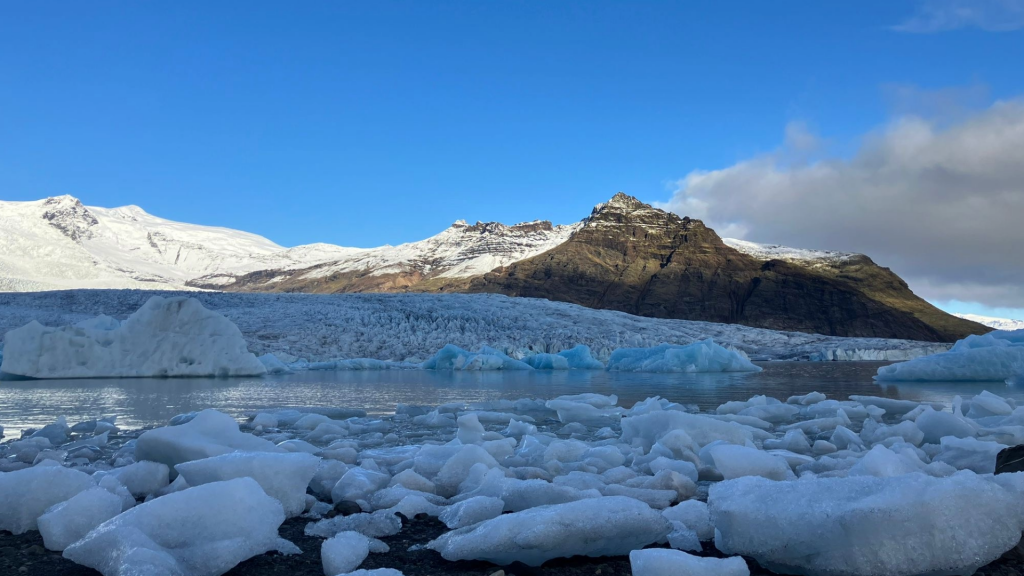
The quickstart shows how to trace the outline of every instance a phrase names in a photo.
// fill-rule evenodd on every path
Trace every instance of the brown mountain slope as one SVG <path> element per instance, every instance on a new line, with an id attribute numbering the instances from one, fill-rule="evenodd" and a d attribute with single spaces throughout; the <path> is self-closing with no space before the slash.
<path id="1" fill-rule="evenodd" d="M 948 315 L 913 294 L 900 277 L 860 255 L 809 264 L 777 260 L 762 260 L 733 249 L 702 222 L 661 211 L 620 193 L 608 203 L 597 207 L 584 226 L 562 244 L 546 252 L 469 280 L 468 286 L 412 285 L 411 290 L 444 289 L 546 298 L 646 316 L 733 323 L 775 329 L 821 333 L 840 336 L 865 336 L 950 342 L 970 334 L 989 332 L 989 328 Z"/>

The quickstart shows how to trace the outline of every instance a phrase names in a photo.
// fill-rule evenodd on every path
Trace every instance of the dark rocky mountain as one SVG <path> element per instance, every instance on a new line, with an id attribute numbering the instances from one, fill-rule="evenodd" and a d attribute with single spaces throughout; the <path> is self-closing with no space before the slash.
<path id="1" fill-rule="evenodd" d="M 607 203 L 597 206 L 581 228 L 563 243 L 543 253 L 474 278 L 461 285 L 433 287 L 472 292 L 494 292 L 514 296 L 546 298 L 644 316 L 732 323 L 773 329 L 809 332 L 840 336 L 864 336 L 950 342 L 970 334 L 988 332 L 990 328 L 949 315 L 916 296 L 900 277 L 861 254 L 821 258 L 772 258 L 744 253 L 732 248 L 700 221 L 665 212 L 620 193 Z"/>

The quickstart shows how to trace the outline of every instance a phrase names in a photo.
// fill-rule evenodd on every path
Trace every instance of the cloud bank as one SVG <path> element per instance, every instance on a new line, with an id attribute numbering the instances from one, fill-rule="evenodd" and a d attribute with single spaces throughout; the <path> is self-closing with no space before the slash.
<path id="1" fill-rule="evenodd" d="M 892 28 L 894 31 L 913 33 L 931 33 L 949 31 L 964 28 L 975 28 L 995 32 L 1016 30 L 1024 27 L 1024 0 L 921 0 L 915 13 L 905 22 Z"/>
<path id="2" fill-rule="evenodd" d="M 917 294 L 928 299 L 972 301 L 995 307 L 1024 308 L 1024 100 L 1002 101 L 951 124 L 940 124 L 914 116 L 902 116 L 865 137 L 853 157 L 807 159 L 808 147 L 819 142 L 801 123 L 788 126 L 784 144 L 774 153 L 752 158 L 721 170 L 692 172 L 677 183 L 672 199 L 661 206 L 682 215 L 701 218 L 723 236 L 802 247 L 862 252 L 904 277 Z"/>

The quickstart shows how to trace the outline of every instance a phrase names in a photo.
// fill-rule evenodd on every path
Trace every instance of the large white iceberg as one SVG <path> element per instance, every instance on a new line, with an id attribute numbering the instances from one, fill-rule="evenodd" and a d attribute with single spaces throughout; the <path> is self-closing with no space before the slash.
<path id="1" fill-rule="evenodd" d="M 221 314 L 208 310 L 195 298 L 154 296 L 123 322 L 103 317 L 60 328 L 46 327 L 35 321 L 6 333 L 1 373 L 22 377 L 44 379 L 58 378 L 248 376 L 266 374 L 266 369 L 254 354 L 250 353 L 239 329 Z"/>
<path id="2" fill-rule="evenodd" d="M 608 371 L 640 372 L 759 372 L 761 368 L 753 364 L 742 351 L 725 348 L 717 344 L 711 338 L 683 346 L 668 344 L 663 344 L 650 348 L 619 348 L 612 353 L 607 366 Z"/>
<path id="3" fill-rule="evenodd" d="M 182 425 L 157 428 L 143 433 L 137 440 L 135 453 L 137 459 L 163 463 L 172 468 L 180 463 L 212 457 L 237 451 L 250 452 L 284 452 L 284 450 L 269 441 L 253 435 L 241 432 L 236 421 L 229 416 L 213 409 L 208 409 L 200 412 L 191 420 Z"/>
<path id="4" fill-rule="evenodd" d="M 272 550 L 284 553 L 300 553 L 295 545 L 279 537 L 278 528 L 286 518 L 278 501 L 266 495 L 252 478 L 239 478 L 228 481 L 211 483 L 159 497 L 123 513 L 100 525 L 80 540 L 65 549 L 64 557 L 99 571 L 105 576 L 219 576 L 246 559 Z"/>
<path id="5" fill-rule="evenodd" d="M 709 506 L 716 531 L 715 544 L 721 552 L 753 557 L 763 566 L 782 573 L 854 576 L 940 574 L 968 574 L 995 560 L 1018 543 L 1024 523 L 1023 476 L 1019 474 L 987 477 L 964 471 L 942 479 L 915 472 L 892 477 L 805 478 L 797 481 L 777 482 L 757 477 L 747 477 L 719 483 L 710 487 Z"/>
<path id="6" fill-rule="evenodd" d="M 612 556 L 623 555 L 663 539 L 672 530 L 669 521 L 641 501 L 621 496 L 609 496 L 600 498 L 532 508 L 519 512 L 500 516 L 469 527 L 446 533 L 426 546 L 441 553 L 446 560 L 484 560 L 503 565 L 519 561 L 532 567 L 554 558 L 577 556 Z"/>
<path id="7" fill-rule="evenodd" d="M 948 351 L 879 368 L 875 380 L 883 381 L 1003 381 L 1024 373 L 1024 329 L 1013 331 L 997 331 L 982 335 L 972 335 L 958 342 Z"/>

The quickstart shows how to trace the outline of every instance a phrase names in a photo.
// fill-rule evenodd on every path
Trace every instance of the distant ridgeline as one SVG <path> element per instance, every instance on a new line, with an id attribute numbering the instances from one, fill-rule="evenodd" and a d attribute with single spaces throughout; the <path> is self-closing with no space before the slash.
<path id="1" fill-rule="evenodd" d="M 466 292 L 542 298 L 651 317 L 719 322 L 838 336 L 880 337 L 946 342 L 991 330 L 979 323 L 949 315 L 917 297 L 897 275 L 863 255 L 789 248 L 721 238 L 701 221 L 666 213 L 620 192 L 576 225 L 556 226 L 544 220 L 514 225 L 457 222 L 436 236 L 409 244 L 360 250 L 323 244 L 284 248 L 264 238 L 239 231 L 177 223 L 151 216 L 137 207 L 110 209 L 86 207 L 70 196 L 32 202 L 3 202 L 0 231 L 0 289 L 17 291 L 80 288 L 208 289 L 241 292 Z"/>

